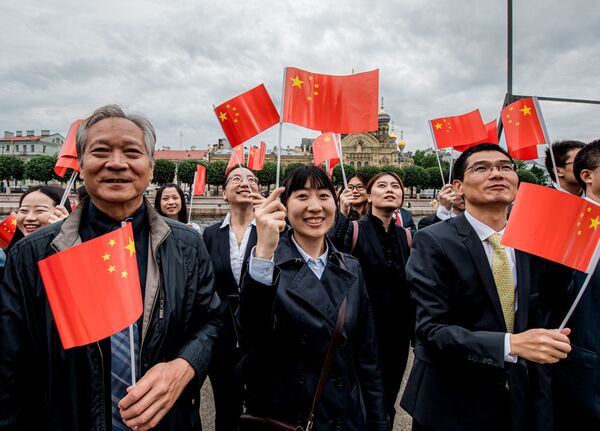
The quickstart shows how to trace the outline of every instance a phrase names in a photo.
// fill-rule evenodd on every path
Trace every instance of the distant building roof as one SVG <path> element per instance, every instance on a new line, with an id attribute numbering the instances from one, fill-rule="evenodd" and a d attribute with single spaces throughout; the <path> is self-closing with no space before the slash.
<path id="1" fill-rule="evenodd" d="M 154 160 L 160 160 L 162 159 L 175 161 L 190 160 L 204 160 L 207 155 L 209 151 L 207 150 L 156 150 L 154 154 Z"/>

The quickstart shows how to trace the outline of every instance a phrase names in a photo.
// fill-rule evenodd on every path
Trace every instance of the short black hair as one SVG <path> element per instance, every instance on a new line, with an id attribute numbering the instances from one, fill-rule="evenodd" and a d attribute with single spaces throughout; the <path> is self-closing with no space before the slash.
<path id="1" fill-rule="evenodd" d="M 162 216 L 167 217 L 162 210 L 161 207 L 162 194 L 166 188 L 175 188 L 180 198 L 181 203 L 181 207 L 178 216 L 178 221 L 187 225 L 188 221 L 188 214 L 186 201 L 184 193 L 180 186 L 174 183 L 166 183 L 158 189 L 155 198 L 154 206 L 157 212 Z"/>
<path id="2" fill-rule="evenodd" d="M 496 144 L 488 143 L 482 143 L 466 150 L 462 153 L 456 161 L 454 165 L 453 174 L 453 180 L 457 180 L 464 181 L 464 176 L 465 170 L 467 167 L 467 162 L 469 157 L 476 153 L 484 151 L 495 151 L 499 152 L 503 154 L 513 163 L 515 162 L 508 152 Z"/>
<path id="3" fill-rule="evenodd" d="M 294 191 L 304 189 L 307 182 L 312 189 L 326 189 L 330 191 L 336 205 L 336 214 L 339 210 L 339 203 L 336 197 L 335 188 L 333 182 L 327 174 L 322 168 L 312 165 L 303 165 L 291 171 L 282 184 L 285 188 L 284 192 L 281 195 L 281 201 L 285 207 L 289 198 Z"/>
<path id="4" fill-rule="evenodd" d="M 556 141 L 551 146 L 557 168 L 564 168 L 568 157 L 568 152 L 574 149 L 579 149 L 585 146 L 583 142 L 571 140 Z M 552 181 L 556 182 L 552 161 L 550 153 L 550 146 L 545 151 L 545 167 Z"/>
<path id="5" fill-rule="evenodd" d="M 573 168 L 575 177 L 585 193 L 586 187 L 586 183 L 581 178 L 581 172 L 584 170 L 593 170 L 600 165 L 600 139 L 591 142 L 583 147 L 576 156 L 574 162 L 574 166 Z"/>

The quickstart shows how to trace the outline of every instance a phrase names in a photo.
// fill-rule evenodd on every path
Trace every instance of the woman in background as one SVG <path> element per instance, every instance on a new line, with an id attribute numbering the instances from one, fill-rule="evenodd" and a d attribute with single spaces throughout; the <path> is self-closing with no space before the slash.
<path id="1" fill-rule="evenodd" d="M 167 183 L 160 187 L 156 194 L 154 206 L 158 213 L 165 217 L 178 221 L 194 228 L 195 230 L 200 231 L 200 227 L 195 223 L 188 221 L 188 212 L 184 192 L 179 185 L 172 183 Z"/>

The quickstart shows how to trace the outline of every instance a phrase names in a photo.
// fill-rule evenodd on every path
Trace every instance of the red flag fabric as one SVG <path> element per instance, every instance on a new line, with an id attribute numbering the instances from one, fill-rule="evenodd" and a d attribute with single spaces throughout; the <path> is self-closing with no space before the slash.
<path id="1" fill-rule="evenodd" d="M 107 337 L 127 327 L 139 318 L 143 310 L 135 247 L 131 223 L 122 228 L 62 251 L 38 262 L 38 264 L 49 302 L 64 349 L 91 343 Z"/>
<path id="2" fill-rule="evenodd" d="M 520 151 L 539 145 L 547 143 L 541 126 L 541 111 L 536 110 L 536 104 L 532 98 L 524 98 L 507 106 L 502 110 L 501 115 L 508 151 L 514 159 L 525 160 L 532 159 L 533 150 L 522 152 Z M 538 158 L 536 149 L 534 158 Z"/>
<path id="3" fill-rule="evenodd" d="M 287 67 L 285 72 L 283 121 L 291 123 L 314 130 L 341 133 L 354 133 L 374 131 L 378 129 L 378 94 L 379 74 L 378 70 L 344 76 L 338 76 L 318 74 L 292 67 Z"/>
<path id="4" fill-rule="evenodd" d="M 435 142 L 438 149 L 451 147 L 470 146 L 476 143 L 484 142 L 488 136 L 486 129 L 478 109 L 469 113 L 450 117 L 444 117 L 430 120 L 431 127 L 433 131 Z"/>
<path id="5" fill-rule="evenodd" d="M 260 147 L 255 147 L 251 146 L 249 150 L 248 161 L 247 165 L 249 169 L 256 171 L 263 170 L 264 166 L 264 162 L 266 151 L 266 143 L 261 141 Z"/>
<path id="6" fill-rule="evenodd" d="M 534 160 L 538 159 L 538 155 L 537 146 L 533 146 L 529 147 L 523 148 L 522 149 L 509 152 L 514 159 L 521 160 Z"/>
<path id="7" fill-rule="evenodd" d="M 486 138 L 478 142 L 469 145 L 457 146 L 453 147 L 455 151 L 463 152 L 469 148 L 478 145 L 482 143 L 487 143 L 498 144 L 498 136 L 496 120 L 494 120 L 484 125 L 487 133 Z"/>
<path id="8" fill-rule="evenodd" d="M 278 113 L 264 85 L 260 85 L 217 106 L 214 111 L 231 146 L 235 147 L 239 145 L 279 122 L 280 118 Z"/>
<path id="9" fill-rule="evenodd" d="M 76 150 L 76 133 L 79 126 L 83 121 L 81 118 L 73 122 L 70 127 L 65 140 L 58 155 L 54 170 L 56 174 L 62 178 L 66 173 L 69 168 L 79 172 L 80 168 L 78 162 Z"/>
<path id="10" fill-rule="evenodd" d="M 591 260 L 597 243 L 600 238 L 600 207 L 582 198 L 550 188 L 528 183 L 521 183 L 505 232 L 502 239 L 502 244 L 554 261 L 581 271 L 587 272 Z"/>
<path id="11" fill-rule="evenodd" d="M 333 166 L 339 162 L 339 155 L 336 143 L 336 137 L 334 133 L 327 132 L 317 137 L 312 143 L 314 164 L 317 166 L 321 166 L 324 161 L 329 160 L 334 162 Z"/>
<path id="12" fill-rule="evenodd" d="M 197 165 L 197 171 L 195 176 L 193 196 L 204 195 L 205 191 L 206 179 L 206 167 L 203 165 Z"/>
<path id="13" fill-rule="evenodd" d="M 14 213 L 10 213 L 0 224 L 0 248 L 5 249 L 7 247 L 15 233 L 17 228 L 16 216 Z"/>
<path id="14" fill-rule="evenodd" d="M 233 148 L 233 150 L 228 164 L 226 168 L 226 175 L 228 174 L 231 169 L 239 164 L 244 164 L 245 162 L 244 153 L 244 149 L 243 145 L 241 145 Z"/>
<path id="15" fill-rule="evenodd" d="M 331 159 L 325 161 L 325 169 L 329 177 L 332 178 L 334 169 L 339 163 L 339 159 Z"/>

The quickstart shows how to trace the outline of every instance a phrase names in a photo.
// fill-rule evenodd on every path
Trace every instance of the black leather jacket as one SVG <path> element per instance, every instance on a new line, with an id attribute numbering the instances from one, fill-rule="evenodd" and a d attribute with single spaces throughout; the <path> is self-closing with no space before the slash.
<path id="1" fill-rule="evenodd" d="M 107 406 L 105 402 L 104 372 L 99 343 L 63 350 L 36 262 L 80 242 L 78 231 L 82 210 L 81 205 L 66 219 L 38 231 L 20 241 L 10 252 L 3 281 L 0 290 L 0 430 L 111 430 L 111 425 L 105 421 Z M 190 382 L 172 408 L 155 429 L 166 430 L 200 430 L 199 389 L 205 378 L 213 347 L 222 325 L 217 311 L 220 303 L 215 291 L 212 266 L 200 234 L 182 224 L 163 218 L 146 202 L 150 231 L 148 267 L 145 293 L 140 358 L 142 374 L 154 365 L 180 357 L 186 359 L 196 371 L 196 378 Z"/>

